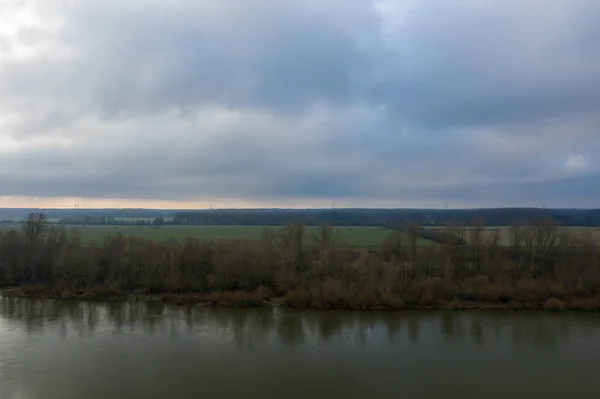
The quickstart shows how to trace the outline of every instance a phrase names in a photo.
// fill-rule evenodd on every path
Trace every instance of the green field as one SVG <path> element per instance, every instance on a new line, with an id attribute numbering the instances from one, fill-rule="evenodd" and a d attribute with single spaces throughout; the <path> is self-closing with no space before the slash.
<path id="1" fill-rule="evenodd" d="M 499 245 L 510 245 L 510 226 L 501 226 L 493 227 L 484 225 L 482 234 L 483 240 L 490 241 L 492 240 L 494 235 L 498 233 Z M 574 238 L 588 234 L 595 239 L 600 242 L 600 227 L 584 227 L 571 226 L 567 227 L 560 227 L 564 229 L 568 229 Z M 427 229 L 446 231 L 450 231 L 458 227 L 441 226 L 429 227 L 428 225 Z M 469 241 L 469 232 L 470 226 L 462 226 L 464 233 L 464 237 L 468 243 Z"/>
<path id="2" fill-rule="evenodd" d="M 264 229 L 280 230 L 280 226 L 171 226 L 167 225 L 159 228 L 135 226 L 81 226 L 77 227 L 86 243 L 99 242 L 106 236 L 120 233 L 128 235 L 143 237 L 159 241 L 177 240 L 182 241 L 189 237 L 207 240 L 226 240 L 259 239 Z M 338 233 L 340 242 L 355 247 L 379 246 L 381 242 L 392 234 L 391 230 L 375 227 L 334 227 Z M 309 244 L 318 227 L 305 227 L 306 241 Z M 421 244 L 426 245 L 430 241 L 422 240 Z"/>
<path id="3" fill-rule="evenodd" d="M 162 242 L 175 240 L 181 242 L 187 238 L 192 237 L 204 240 L 229 240 L 260 239 L 263 229 L 279 230 L 282 226 L 254 226 L 232 225 L 197 226 L 181 225 L 167 225 L 157 228 L 150 226 L 123 225 L 119 226 L 77 225 L 64 227 L 77 229 L 81 234 L 83 241 L 88 244 L 102 242 L 104 237 L 121 233 L 126 236 L 142 237 Z M 357 226 L 355 227 L 333 227 L 339 233 L 339 242 L 355 247 L 365 247 L 378 246 L 392 234 L 392 230 L 375 226 L 369 227 Z M 483 239 L 489 242 L 497 231 L 500 245 L 508 245 L 510 241 L 509 231 L 510 227 L 506 226 L 496 227 L 484 226 Z M 575 237 L 581 234 L 590 234 L 600 242 L 600 227 L 567 227 Z M 318 227 L 308 226 L 304 228 L 306 235 L 305 242 L 310 244 Z M 12 229 L 19 229 L 20 225 L 16 223 L 0 224 L 0 232 Z M 422 246 L 435 245 L 430 241 L 421 238 L 418 245 Z M 428 226 L 427 229 L 440 230 L 452 229 L 452 227 L 436 226 L 432 227 Z M 464 238 L 469 241 L 468 226 L 463 226 Z M 405 234 L 404 245 L 408 244 L 408 238 Z"/>
<path id="4" fill-rule="evenodd" d="M 260 239 L 263 229 L 271 229 L 277 232 L 282 227 L 278 226 L 247 226 L 233 225 L 197 226 L 167 225 L 157 228 L 149 226 L 107 226 L 88 225 L 84 226 L 65 226 L 77 230 L 81 233 L 83 241 L 88 244 L 102 242 L 104 237 L 121 233 L 126 236 L 137 236 L 163 242 L 176 240 L 180 242 L 190 237 L 206 240 L 223 240 Z M 338 232 L 339 242 L 354 247 L 363 247 L 378 246 L 394 232 L 377 226 L 369 227 L 333 227 Z M 305 226 L 306 242 L 310 243 L 317 230 L 317 227 Z M 20 227 L 16 224 L 0 225 L 0 231 Z M 431 241 L 421 239 L 419 245 L 432 245 Z M 406 237 L 405 242 L 409 242 Z"/>

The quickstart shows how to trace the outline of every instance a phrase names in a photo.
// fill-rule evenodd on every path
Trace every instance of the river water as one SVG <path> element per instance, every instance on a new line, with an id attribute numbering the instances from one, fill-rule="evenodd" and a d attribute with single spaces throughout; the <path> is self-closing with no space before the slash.
<path id="1" fill-rule="evenodd" d="M 142 303 L 108 303 L 0 298 L 0 398 L 80 399 L 109 398 L 492 398 L 600 398 L 600 314 L 571 313 L 488 311 L 451 312 L 445 311 L 369 312 L 335 311 L 312 311 L 277 308 L 253 309 L 202 309 Z"/>

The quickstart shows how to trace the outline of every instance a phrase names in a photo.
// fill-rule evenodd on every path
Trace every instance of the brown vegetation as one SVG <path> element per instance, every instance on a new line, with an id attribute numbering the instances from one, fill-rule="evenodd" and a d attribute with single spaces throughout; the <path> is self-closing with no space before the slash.
<path id="1" fill-rule="evenodd" d="M 549 310 L 556 311 L 563 310 L 565 306 L 565 304 L 561 301 L 557 299 L 553 298 L 551 298 L 546 301 L 543 306 L 544 309 Z"/>
<path id="2" fill-rule="evenodd" d="M 159 243 L 144 239 L 119 235 L 108 237 L 99 245 L 83 246 L 78 231 L 47 225 L 44 215 L 34 214 L 28 218 L 21 231 L 5 231 L 0 237 L 0 286 L 21 288 L 8 291 L 7 295 L 49 296 L 66 298 L 162 300 L 180 304 L 194 304 L 240 306 L 259 306 L 274 298 L 282 305 L 321 308 L 392 309 L 431 307 L 460 309 L 485 306 L 492 307 L 600 310 L 600 251 L 589 235 L 576 236 L 546 220 L 529 226 L 516 226 L 511 229 L 511 246 L 499 246 L 497 240 L 485 240 L 481 235 L 481 220 L 469 233 L 470 245 L 455 245 L 450 241 L 436 247 L 421 247 L 415 244 L 417 233 L 406 235 L 399 233 L 389 238 L 378 248 L 367 251 L 358 251 L 342 244 L 331 226 L 323 226 L 311 237 L 300 224 L 290 224 L 278 232 L 266 231 L 261 239 L 220 242 L 189 239 L 183 243 Z M 418 226 L 412 226 L 411 231 L 418 232 Z"/>

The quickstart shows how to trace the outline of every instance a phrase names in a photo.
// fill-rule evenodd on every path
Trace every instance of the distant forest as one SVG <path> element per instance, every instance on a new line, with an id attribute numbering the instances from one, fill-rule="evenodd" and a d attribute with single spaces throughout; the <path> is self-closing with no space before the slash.
<path id="1" fill-rule="evenodd" d="M 450 209 L 446 210 L 432 209 L 357 209 L 310 209 L 302 210 L 280 209 L 225 209 L 177 211 L 173 210 L 133 209 L 55 209 L 42 210 L 20 209 L 0 209 L 0 220 L 20 221 L 25 219 L 28 213 L 34 211 L 42 211 L 51 219 L 61 221 L 65 224 L 119 224 L 118 218 L 136 219 L 156 219 L 167 224 L 222 225 L 260 225 L 282 226 L 292 222 L 298 222 L 310 226 L 319 225 L 324 223 L 336 226 L 376 226 L 412 222 L 422 226 L 443 225 L 470 225 L 476 221 L 481 221 L 488 226 L 502 226 L 531 223 L 541 219 L 552 219 L 560 226 L 600 226 L 600 209 L 559 209 L 525 208 L 467 209 L 462 210 Z M 146 220 L 142 223 L 153 223 Z"/>
<path id="2" fill-rule="evenodd" d="M 309 226 L 314 225 L 327 224 L 337 226 L 377 226 L 401 223 L 414 223 L 422 226 L 433 225 L 470 225 L 477 221 L 483 221 L 486 226 L 505 226 L 515 224 L 527 224 L 543 219 L 553 219 L 558 225 L 567 226 L 600 226 L 600 210 L 582 210 L 576 209 L 570 210 L 531 208 L 507 208 L 503 209 L 434 210 L 426 209 L 336 209 L 288 210 L 214 210 L 174 213 L 173 224 L 220 225 L 285 225 L 292 221 L 299 222 Z"/>

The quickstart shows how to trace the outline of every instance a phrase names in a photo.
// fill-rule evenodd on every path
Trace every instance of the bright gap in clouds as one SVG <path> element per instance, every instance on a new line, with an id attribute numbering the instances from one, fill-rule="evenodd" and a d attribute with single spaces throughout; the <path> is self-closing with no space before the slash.
<path id="1" fill-rule="evenodd" d="M 337 201 L 328 202 L 320 199 L 313 199 L 297 201 L 288 201 L 283 204 L 279 202 L 245 202 L 233 199 L 217 199 L 213 202 L 191 201 L 176 201 L 143 199 L 103 198 L 86 198 L 64 197 L 51 198 L 41 197 L 15 197 L 5 196 L 0 198 L 0 208 L 19 208 L 23 207 L 45 209 L 65 209 L 72 208 L 77 204 L 81 209 L 120 208 L 171 209 L 207 209 L 211 207 L 215 209 L 266 208 L 281 208 L 300 209 L 313 208 L 317 209 L 340 208 L 347 208 L 362 207 L 356 204 L 368 204 L 362 206 L 369 208 L 440 208 L 446 205 L 435 202 L 418 201 L 412 202 L 378 201 L 360 201 L 344 199 Z M 474 206 L 473 204 L 452 204 L 457 208 L 468 208 Z"/>

